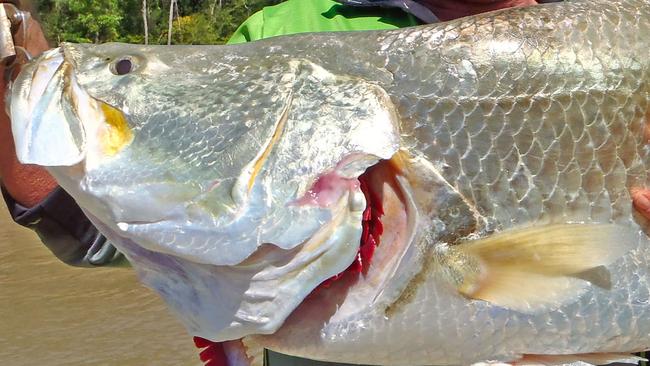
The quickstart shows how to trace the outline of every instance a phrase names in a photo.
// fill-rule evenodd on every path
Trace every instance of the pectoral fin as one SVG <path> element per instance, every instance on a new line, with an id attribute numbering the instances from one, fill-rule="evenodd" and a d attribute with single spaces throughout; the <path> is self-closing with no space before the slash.
<path id="1" fill-rule="evenodd" d="M 497 305 L 524 312 L 528 312 L 558 307 L 566 302 L 577 299 L 589 285 L 589 277 L 583 274 L 597 271 L 603 271 L 603 267 L 615 261 L 631 249 L 636 242 L 636 232 L 630 228 L 609 224 L 556 224 L 536 227 L 508 230 L 482 239 L 470 241 L 448 248 L 444 254 L 438 256 L 443 272 L 456 286 L 459 292 L 469 298 L 485 300 Z"/>

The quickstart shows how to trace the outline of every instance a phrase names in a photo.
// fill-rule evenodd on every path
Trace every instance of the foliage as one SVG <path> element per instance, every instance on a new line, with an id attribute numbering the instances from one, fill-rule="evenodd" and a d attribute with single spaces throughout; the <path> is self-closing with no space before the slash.
<path id="1" fill-rule="evenodd" d="M 220 40 L 215 32 L 209 17 L 205 14 L 201 13 L 196 13 L 186 16 L 182 16 L 175 19 L 173 23 L 172 34 L 172 44 L 212 44 L 219 43 Z M 167 31 L 162 36 L 165 41 L 167 38 Z"/>
<path id="2" fill-rule="evenodd" d="M 44 13 L 43 20 L 47 32 L 51 35 L 57 35 L 53 38 L 59 41 L 66 40 L 76 42 L 101 42 L 114 39 L 118 36 L 120 24 L 123 17 L 119 9 L 118 0 L 93 0 L 89 1 L 83 0 L 56 0 L 51 2 L 49 11 Z"/>
<path id="3" fill-rule="evenodd" d="M 54 43 L 66 41 L 75 42 L 92 42 L 97 43 L 115 41 L 134 43 L 144 43 L 144 32 L 142 8 L 142 0 L 36 0 L 35 5 L 49 40 Z M 224 43 L 244 20 L 262 7 L 277 4 L 281 0 L 177 0 L 172 22 L 172 44 L 209 44 Z M 147 0 L 147 14 L 150 43 L 166 44 L 167 40 L 169 9 L 171 0 Z"/>

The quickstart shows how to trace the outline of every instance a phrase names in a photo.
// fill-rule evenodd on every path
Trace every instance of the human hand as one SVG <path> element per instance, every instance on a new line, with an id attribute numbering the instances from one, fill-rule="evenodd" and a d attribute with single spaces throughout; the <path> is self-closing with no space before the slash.
<path id="1" fill-rule="evenodd" d="M 11 129 L 10 120 L 5 111 L 5 94 L 7 90 L 4 79 L 5 67 L 0 64 L 0 177 L 4 186 L 9 193 L 17 202 L 26 207 L 31 207 L 44 199 L 58 185 L 44 168 L 32 165 L 24 165 L 19 163 L 17 159 Z M 31 55 L 35 56 L 50 48 L 39 24 L 30 17 L 26 21 L 26 32 L 18 32 L 14 38 L 15 44 L 23 45 Z"/>

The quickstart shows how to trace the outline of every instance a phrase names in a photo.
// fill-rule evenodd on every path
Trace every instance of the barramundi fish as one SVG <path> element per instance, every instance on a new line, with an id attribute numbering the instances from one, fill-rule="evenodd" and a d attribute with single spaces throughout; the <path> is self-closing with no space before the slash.
<path id="1" fill-rule="evenodd" d="M 485 362 L 548 364 L 637 362 L 629 353 L 650 349 L 650 242 L 647 222 L 633 210 L 631 195 L 649 186 L 650 153 L 646 126 L 650 120 L 650 2 L 646 0 L 578 0 L 489 13 L 449 22 L 399 30 L 297 35 L 231 46 L 60 45 L 24 68 L 13 86 L 10 108 L 17 155 L 23 163 L 44 165 L 81 206 L 96 226 L 126 255 L 144 284 L 159 293 L 192 335 L 222 343 L 231 365 L 260 364 L 262 348 L 319 360 L 382 365 L 462 365 Z"/>

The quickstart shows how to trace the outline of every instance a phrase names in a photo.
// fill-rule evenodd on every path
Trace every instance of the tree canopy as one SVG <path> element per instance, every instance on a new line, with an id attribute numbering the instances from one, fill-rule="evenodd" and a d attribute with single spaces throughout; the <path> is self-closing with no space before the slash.
<path id="1" fill-rule="evenodd" d="M 169 13 L 172 0 L 37 0 L 34 4 L 49 40 L 55 43 L 66 41 L 73 42 L 87 42 L 100 43 L 112 41 L 134 43 L 144 43 L 145 37 L 143 11 L 143 4 L 146 3 L 149 44 L 167 44 Z M 224 43 L 244 20 L 262 7 L 279 3 L 282 0 L 174 0 L 175 4 L 172 19 L 172 44 L 213 44 Z"/>

